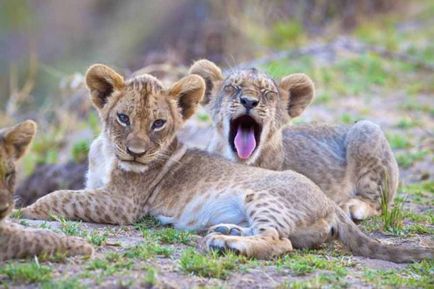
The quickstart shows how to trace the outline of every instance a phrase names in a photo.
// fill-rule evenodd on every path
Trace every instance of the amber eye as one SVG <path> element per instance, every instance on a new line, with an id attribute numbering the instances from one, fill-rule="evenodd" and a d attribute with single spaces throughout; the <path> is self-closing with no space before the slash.
<path id="1" fill-rule="evenodd" d="M 10 183 L 12 181 L 15 174 L 15 172 L 13 171 L 10 172 L 5 175 L 6 182 Z"/>
<path id="2" fill-rule="evenodd" d="M 158 130 L 162 128 L 165 124 L 166 122 L 167 121 L 162 119 L 158 119 L 154 121 L 152 125 L 152 129 L 154 130 Z"/>
<path id="3" fill-rule="evenodd" d="M 229 84 L 225 86 L 224 87 L 224 91 L 229 94 L 234 94 L 241 90 L 240 89 L 239 87 L 235 87 L 234 85 Z"/>
<path id="4" fill-rule="evenodd" d="M 117 116 L 118 122 L 123 126 L 128 126 L 130 125 L 130 121 L 128 116 L 127 115 L 122 113 L 118 113 Z"/>
<path id="5" fill-rule="evenodd" d="M 277 94 L 275 91 L 265 91 L 264 94 L 266 97 L 271 98 L 275 97 Z"/>

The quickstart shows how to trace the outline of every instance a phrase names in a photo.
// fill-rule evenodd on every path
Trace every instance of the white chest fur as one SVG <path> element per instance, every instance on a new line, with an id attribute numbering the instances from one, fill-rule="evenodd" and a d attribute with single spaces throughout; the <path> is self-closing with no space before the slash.
<path id="1" fill-rule="evenodd" d="M 163 224 L 173 224 L 175 228 L 185 230 L 203 230 L 213 225 L 225 223 L 230 224 L 241 224 L 247 221 L 244 205 L 243 207 L 242 195 L 239 191 L 231 190 L 221 193 L 201 194 L 191 202 L 186 205 L 179 218 L 160 215 L 154 215 Z"/>
<path id="2" fill-rule="evenodd" d="M 101 135 L 93 141 L 90 148 L 89 155 L 89 170 L 88 168 L 86 187 L 88 189 L 95 189 L 101 187 L 105 185 L 109 182 L 110 178 L 110 173 L 112 169 L 114 161 L 114 155 L 109 146 L 107 146 L 103 135 Z"/>

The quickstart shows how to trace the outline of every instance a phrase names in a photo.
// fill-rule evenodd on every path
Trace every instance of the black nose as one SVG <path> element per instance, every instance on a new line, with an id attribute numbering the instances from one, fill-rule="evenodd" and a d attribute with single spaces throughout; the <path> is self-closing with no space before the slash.
<path id="1" fill-rule="evenodd" d="M 251 109 L 257 106 L 258 102 L 256 99 L 252 99 L 244 96 L 240 98 L 241 104 L 247 109 Z"/>
<path id="2" fill-rule="evenodd" d="M 126 150 L 128 154 L 134 157 L 140 157 L 144 155 L 146 151 L 144 150 L 139 150 L 141 151 L 134 149 L 130 149 L 128 146 Z"/>

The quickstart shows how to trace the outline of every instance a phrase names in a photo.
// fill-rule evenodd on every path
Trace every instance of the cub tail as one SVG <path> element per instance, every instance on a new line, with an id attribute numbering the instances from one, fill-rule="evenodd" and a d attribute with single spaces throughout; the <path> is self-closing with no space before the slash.
<path id="1" fill-rule="evenodd" d="M 424 259 L 430 259 L 434 258 L 434 248 L 426 247 L 411 247 L 399 245 L 399 246 L 384 244 L 371 238 L 361 231 L 357 225 L 337 206 L 337 238 L 342 241 L 345 246 L 355 255 L 390 261 L 397 263 L 404 263 L 418 261 Z"/>

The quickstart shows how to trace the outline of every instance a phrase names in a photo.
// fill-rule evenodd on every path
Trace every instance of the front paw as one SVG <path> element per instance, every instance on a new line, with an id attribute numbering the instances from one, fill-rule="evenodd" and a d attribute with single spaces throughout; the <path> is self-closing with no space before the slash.
<path id="1" fill-rule="evenodd" d="M 216 251 L 220 253 L 224 253 L 229 251 L 234 252 L 238 254 L 245 255 L 246 251 L 240 243 L 236 241 L 236 238 L 242 238 L 244 237 L 230 236 L 223 235 L 219 233 L 214 232 L 207 235 L 203 238 L 199 244 L 199 248 L 203 251 L 208 252 L 212 251 Z"/>

